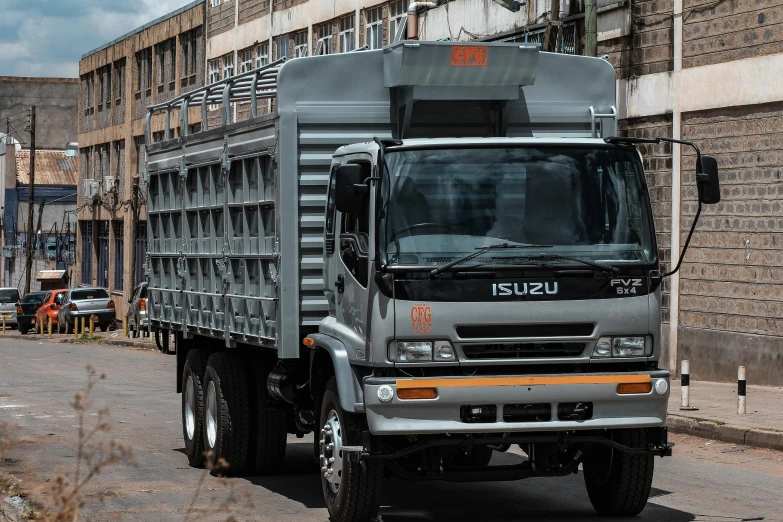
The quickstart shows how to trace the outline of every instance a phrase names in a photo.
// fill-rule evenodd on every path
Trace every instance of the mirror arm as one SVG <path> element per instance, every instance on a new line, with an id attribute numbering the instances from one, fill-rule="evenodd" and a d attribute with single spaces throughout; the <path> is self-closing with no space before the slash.
<path id="1" fill-rule="evenodd" d="M 666 273 L 661 276 L 663 278 L 668 277 L 678 272 L 684 259 L 686 253 L 693 234 L 699 219 L 702 208 L 702 204 L 700 200 L 699 200 L 697 212 L 686 240 L 682 250 L 677 264 L 675 268 L 669 272 Z"/>

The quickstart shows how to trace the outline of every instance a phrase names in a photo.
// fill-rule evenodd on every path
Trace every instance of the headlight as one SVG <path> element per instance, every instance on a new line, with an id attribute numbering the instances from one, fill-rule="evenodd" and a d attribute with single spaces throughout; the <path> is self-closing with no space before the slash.
<path id="1" fill-rule="evenodd" d="M 434 344 L 434 361 L 451 361 L 455 359 L 455 354 L 452 346 L 449 341 L 436 341 Z"/>
<path id="2" fill-rule="evenodd" d="M 613 339 L 612 353 L 614 357 L 640 357 L 645 356 L 645 337 L 617 337 Z"/>
<path id="3" fill-rule="evenodd" d="M 605 358 L 614 357 L 618 358 L 639 357 L 644 357 L 650 354 L 646 354 L 646 338 L 643 336 L 632 336 L 630 337 L 603 337 L 599 339 L 594 348 L 592 357 L 597 358 Z"/>
<path id="4" fill-rule="evenodd" d="M 432 361 L 441 362 L 450 362 L 456 360 L 456 354 L 450 342 L 448 341 L 393 341 L 389 347 L 389 360 L 403 363 L 420 362 L 428 362 Z"/>
<path id="5" fill-rule="evenodd" d="M 391 344 L 394 348 L 390 354 L 390 359 L 399 362 L 409 362 L 432 361 L 433 342 L 415 342 L 398 342 Z"/>

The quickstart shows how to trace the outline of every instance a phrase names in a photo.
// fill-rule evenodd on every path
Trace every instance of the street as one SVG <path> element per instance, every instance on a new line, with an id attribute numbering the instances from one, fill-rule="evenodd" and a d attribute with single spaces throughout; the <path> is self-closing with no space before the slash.
<path id="1" fill-rule="evenodd" d="M 85 386 L 87 364 L 108 376 L 94 388 L 94 411 L 109 406 L 115 440 L 134 447 L 137 466 L 113 465 L 100 475 L 87 492 L 85 514 L 96 520 L 162 521 L 183 520 L 192 501 L 196 513 L 218 521 L 229 515 L 210 513 L 209 506 L 224 502 L 232 489 L 237 496 L 245 495 L 255 507 L 248 509 L 244 497 L 230 504 L 233 515 L 240 519 L 268 521 L 327 521 L 318 478 L 312 459 L 312 438 L 289 438 L 285 472 L 276 476 L 230 479 L 224 483 L 207 476 L 201 496 L 193 498 L 203 472 L 186 466 L 180 421 L 180 396 L 175 393 L 175 358 L 155 352 L 110 346 L 10 340 L 0 339 L 0 420 L 18 425 L 18 442 L 0 465 L 0 479 L 18 478 L 28 487 L 44 482 L 55 474 L 73 470 L 78 426 L 72 404 L 74 394 Z M 672 458 L 657 459 L 652 498 L 638 520 L 685 521 L 783 520 L 783 453 L 744 447 L 675 435 L 670 438 L 677 444 Z M 425 520 L 451 521 L 572 520 L 598 520 L 588 500 L 581 476 L 503 483 L 405 483 L 395 479 L 388 480 L 381 512 L 384 521 Z M 495 455 L 496 462 L 508 463 L 522 458 L 515 453 Z M 96 500 L 100 493 L 105 497 L 102 504 Z"/>

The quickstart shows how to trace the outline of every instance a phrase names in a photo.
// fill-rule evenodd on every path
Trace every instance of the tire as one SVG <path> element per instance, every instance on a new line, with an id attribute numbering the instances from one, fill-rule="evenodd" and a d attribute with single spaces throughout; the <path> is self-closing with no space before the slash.
<path id="1" fill-rule="evenodd" d="M 591 503 L 598 514 L 605 516 L 636 516 L 644 509 L 649 497 L 654 472 L 654 456 L 632 456 L 602 445 L 595 445 L 589 449 L 583 462 L 585 484 Z M 626 429 L 612 431 L 612 438 L 619 443 L 632 448 L 645 448 L 647 444 L 645 429 Z"/>
<path id="2" fill-rule="evenodd" d="M 204 395 L 203 388 L 205 357 L 201 350 L 191 349 L 188 353 L 183 370 L 182 415 L 183 436 L 185 443 L 185 452 L 188 458 L 189 465 L 195 467 L 202 467 L 204 460 L 203 425 Z"/>
<path id="3" fill-rule="evenodd" d="M 28 331 L 28 327 L 27 326 L 19 325 L 19 333 L 22 335 L 26 335 Z"/>
<path id="4" fill-rule="evenodd" d="M 254 386 L 254 394 L 251 408 L 255 415 L 251 425 L 250 442 L 250 463 L 253 472 L 260 474 L 269 474 L 282 471 L 284 466 L 287 438 L 287 426 L 288 410 L 276 408 L 271 404 L 267 386 L 267 378 L 272 368 L 268 364 L 258 363 L 252 366 L 253 376 L 249 380 Z"/>
<path id="5" fill-rule="evenodd" d="M 109 324 L 107 323 L 100 323 L 99 325 L 101 332 L 105 332 L 108 331 L 109 327 Z"/>
<path id="6" fill-rule="evenodd" d="M 320 474 L 322 489 L 330 520 L 334 522 L 366 522 L 377 517 L 381 497 L 383 470 L 382 464 L 372 461 L 362 463 L 350 461 L 343 452 L 335 453 L 335 448 L 329 449 L 330 444 L 350 445 L 354 441 L 346 440 L 347 435 L 355 431 L 357 419 L 343 412 L 339 403 L 336 381 L 333 376 L 327 383 L 321 404 L 320 418 L 322 427 L 315 439 L 321 439 L 320 450 L 321 469 Z M 331 466 L 332 476 L 328 477 L 328 471 L 323 471 L 326 466 Z M 328 463 L 328 458 L 333 458 L 335 463 Z M 333 465 L 339 462 L 338 466 Z"/>
<path id="7" fill-rule="evenodd" d="M 68 334 L 73 334 L 74 332 L 74 324 L 70 323 L 66 320 L 65 321 L 65 333 Z"/>
<path id="8" fill-rule="evenodd" d="M 250 397 L 248 388 L 247 369 L 240 355 L 236 353 L 219 352 L 211 355 L 208 360 L 204 380 L 204 419 L 203 423 L 204 441 L 209 467 L 213 475 L 240 475 L 246 472 L 249 466 L 250 418 Z"/>

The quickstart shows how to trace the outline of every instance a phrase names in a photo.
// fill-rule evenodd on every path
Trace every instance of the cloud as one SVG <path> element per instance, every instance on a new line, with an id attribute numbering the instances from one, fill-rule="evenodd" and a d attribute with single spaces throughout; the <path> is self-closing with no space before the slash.
<path id="1" fill-rule="evenodd" d="M 128 32 L 157 18 L 188 4 L 191 0 L 2 0 L 3 6 L 0 18 L 0 76 L 78 77 L 78 62 L 82 55 L 115 39 Z"/>

